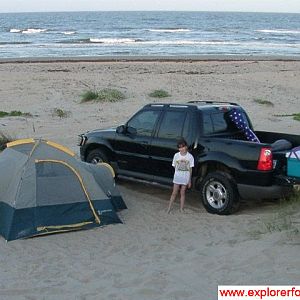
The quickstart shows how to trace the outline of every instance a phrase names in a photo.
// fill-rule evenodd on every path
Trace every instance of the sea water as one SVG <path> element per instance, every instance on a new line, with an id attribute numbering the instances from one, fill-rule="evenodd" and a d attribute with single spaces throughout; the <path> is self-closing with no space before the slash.
<path id="1" fill-rule="evenodd" d="M 259 55 L 300 56 L 300 14 L 274 13 L 203 12 L 56 12 L 51 13 L 0 13 L 0 58 L 59 57 L 143 56 L 172 56 L 195 55 Z"/>

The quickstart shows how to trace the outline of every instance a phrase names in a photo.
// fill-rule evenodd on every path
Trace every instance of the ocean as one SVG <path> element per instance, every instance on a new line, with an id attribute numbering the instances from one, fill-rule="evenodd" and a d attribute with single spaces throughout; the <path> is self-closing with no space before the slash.
<path id="1" fill-rule="evenodd" d="M 90 57 L 113 56 L 177 56 L 210 55 L 269 56 L 300 56 L 300 14 L 274 13 L 205 12 L 58 12 L 54 13 L 0 13 L 0 59 L 11 58 Z"/>

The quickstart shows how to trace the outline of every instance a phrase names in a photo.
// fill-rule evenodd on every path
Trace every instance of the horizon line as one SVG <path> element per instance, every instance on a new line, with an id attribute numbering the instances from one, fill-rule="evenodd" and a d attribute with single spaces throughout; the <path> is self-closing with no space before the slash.
<path id="1" fill-rule="evenodd" d="M 72 10 L 64 11 L 48 10 L 46 11 L 10 11 L 0 12 L 0 14 L 27 13 L 64 13 L 85 12 L 197 12 L 228 13 L 261 13 L 280 14 L 300 14 L 300 10 L 299 12 L 280 11 L 257 11 L 229 10 Z"/>

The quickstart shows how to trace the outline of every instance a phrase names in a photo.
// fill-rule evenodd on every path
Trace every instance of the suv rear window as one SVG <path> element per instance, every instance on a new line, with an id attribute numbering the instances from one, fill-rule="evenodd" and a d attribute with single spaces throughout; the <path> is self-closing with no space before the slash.
<path id="1" fill-rule="evenodd" d="M 225 113 L 221 111 L 216 113 L 208 114 L 203 114 L 203 131 L 204 135 L 217 134 L 217 133 L 230 132 L 236 132 L 239 130 L 238 129 L 234 123 L 230 120 L 229 115 L 230 111 Z M 245 118 L 243 119 L 248 120 L 244 112 L 242 110 L 241 112 Z M 247 125 L 251 127 L 249 124 Z"/>

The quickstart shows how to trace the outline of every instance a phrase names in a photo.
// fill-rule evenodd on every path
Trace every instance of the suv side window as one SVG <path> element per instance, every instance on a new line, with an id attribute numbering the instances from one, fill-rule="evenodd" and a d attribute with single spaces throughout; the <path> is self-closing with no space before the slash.
<path id="1" fill-rule="evenodd" d="M 213 123 L 214 133 L 219 133 L 227 131 L 227 123 L 225 119 L 224 118 L 224 114 L 222 111 L 221 113 L 217 113 L 211 114 L 212 121 Z"/>
<path id="2" fill-rule="evenodd" d="M 229 119 L 226 113 L 221 112 L 217 113 L 203 115 L 203 131 L 205 135 L 214 134 L 225 132 L 233 132 L 237 131 L 237 129 L 233 122 Z"/>
<path id="3" fill-rule="evenodd" d="M 163 119 L 158 133 L 158 137 L 161 138 L 173 139 L 177 139 L 181 137 L 186 117 L 186 112 L 184 111 L 167 111 L 165 114 Z"/>
<path id="4" fill-rule="evenodd" d="M 146 111 L 142 111 L 136 115 L 130 120 L 128 121 L 127 126 L 135 128 L 137 131 L 137 135 L 146 136 L 151 136 L 155 125 L 160 114 L 160 111 L 156 110 L 148 110 Z"/>
<path id="5" fill-rule="evenodd" d="M 203 114 L 203 134 L 206 135 L 212 134 L 214 132 L 213 127 L 212 119 L 211 118 L 209 114 Z"/>

